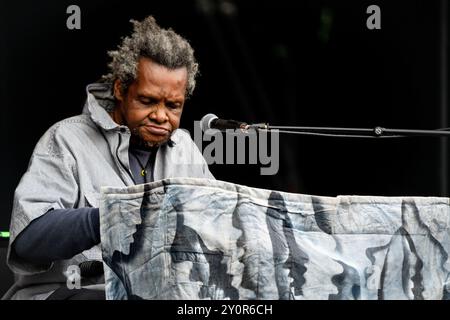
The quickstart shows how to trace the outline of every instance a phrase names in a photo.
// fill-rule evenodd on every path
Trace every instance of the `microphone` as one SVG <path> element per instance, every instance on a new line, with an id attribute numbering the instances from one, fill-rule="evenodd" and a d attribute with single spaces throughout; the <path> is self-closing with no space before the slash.
<path id="1" fill-rule="evenodd" d="M 216 115 L 212 114 L 207 114 L 201 119 L 200 124 L 201 128 L 204 132 L 209 129 L 216 129 L 220 130 L 233 129 L 240 129 L 245 130 L 249 128 L 249 126 L 247 123 L 234 120 L 229 120 L 219 119 Z"/>

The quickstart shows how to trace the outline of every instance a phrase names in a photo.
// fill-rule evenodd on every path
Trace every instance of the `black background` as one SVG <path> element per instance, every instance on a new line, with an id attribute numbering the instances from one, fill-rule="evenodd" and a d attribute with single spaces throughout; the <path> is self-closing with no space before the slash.
<path id="1" fill-rule="evenodd" d="M 121 38 L 131 32 L 130 19 L 141 19 L 152 13 L 162 27 L 170 27 L 191 41 L 200 65 L 201 72 L 194 95 L 185 106 L 181 126 L 193 132 L 193 121 L 210 112 L 224 118 L 255 122 L 268 122 L 273 125 L 371 127 L 434 129 L 446 122 L 440 111 L 443 66 L 440 59 L 442 0 L 384 1 L 225 1 L 217 0 L 195 1 L 23 1 L 0 2 L 0 71 L 1 171 L 0 230 L 8 230 L 14 190 L 27 167 L 32 150 L 40 137 L 54 122 L 81 113 L 85 97 L 85 86 L 107 72 L 107 50 L 115 49 Z M 341 194 L 396 196 L 448 196 L 445 186 L 446 172 L 440 166 L 440 138 L 417 138 L 398 140 L 367 140 L 309 137 L 280 135 L 280 170 L 276 176 L 261 176 L 259 165 L 211 165 L 210 169 L 217 179 L 258 187 L 291 192 L 335 196 Z M 75 3 L 81 7 L 81 30 L 68 30 L 66 26 L 66 7 Z M 381 30 L 370 30 L 366 28 L 367 8 L 371 3 L 381 7 Z"/>

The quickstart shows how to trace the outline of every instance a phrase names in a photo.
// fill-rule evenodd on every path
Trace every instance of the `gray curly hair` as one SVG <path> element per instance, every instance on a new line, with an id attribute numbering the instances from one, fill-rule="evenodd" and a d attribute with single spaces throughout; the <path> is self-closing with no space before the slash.
<path id="1" fill-rule="evenodd" d="M 132 35 L 124 38 L 121 45 L 118 46 L 118 50 L 107 52 L 112 59 L 108 66 L 111 72 L 103 77 L 104 81 L 113 82 L 118 78 L 122 85 L 122 92 L 126 93 L 132 82 L 136 79 L 137 73 L 137 67 L 140 57 L 147 57 L 169 69 L 175 69 L 183 67 L 187 67 L 187 81 L 186 98 L 190 97 L 194 90 L 196 83 L 196 77 L 198 73 L 198 64 L 194 56 L 194 51 L 186 39 L 177 34 L 171 29 L 162 29 L 156 22 L 153 16 L 149 16 L 141 22 L 134 20 L 129 20 L 134 26 Z"/>

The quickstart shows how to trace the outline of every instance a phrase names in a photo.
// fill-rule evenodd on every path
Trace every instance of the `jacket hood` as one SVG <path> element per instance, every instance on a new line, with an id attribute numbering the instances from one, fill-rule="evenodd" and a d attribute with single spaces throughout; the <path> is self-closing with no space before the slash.
<path id="1" fill-rule="evenodd" d="M 112 92 L 112 83 L 94 83 L 90 84 L 86 87 L 87 97 L 82 113 L 89 115 L 94 122 L 95 123 L 102 128 L 106 130 L 113 130 L 121 126 L 112 120 L 111 116 L 107 113 L 112 111 L 115 105 L 115 101 Z"/>

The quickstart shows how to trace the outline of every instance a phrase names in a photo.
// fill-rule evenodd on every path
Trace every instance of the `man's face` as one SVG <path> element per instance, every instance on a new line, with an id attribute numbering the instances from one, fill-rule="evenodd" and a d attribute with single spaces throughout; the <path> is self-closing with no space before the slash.
<path id="1" fill-rule="evenodd" d="M 120 81 L 117 80 L 114 85 L 114 94 L 119 103 L 114 111 L 113 117 L 116 122 L 127 125 L 133 134 L 138 136 L 149 146 L 159 145 L 167 141 L 170 137 L 173 131 L 179 127 L 180 121 L 185 100 L 186 87 L 187 83 L 187 69 L 184 67 L 172 70 L 158 64 L 147 58 L 141 58 L 139 61 L 136 80 L 129 86 L 126 96 L 122 95 L 120 88 Z"/>

